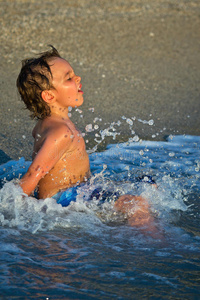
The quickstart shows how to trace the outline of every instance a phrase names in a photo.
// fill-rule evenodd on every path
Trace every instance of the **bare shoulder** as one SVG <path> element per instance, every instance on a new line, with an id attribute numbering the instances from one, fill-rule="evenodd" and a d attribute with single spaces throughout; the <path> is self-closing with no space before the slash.
<path id="1" fill-rule="evenodd" d="M 38 122 L 34 128 L 32 133 L 34 138 L 38 138 L 45 139 L 49 137 L 53 137 L 60 138 L 64 137 L 67 138 L 69 134 L 70 137 L 71 131 L 70 126 L 65 122 L 62 120 L 56 118 L 52 118 L 50 117 L 43 120 L 38 121 Z"/>
<path id="2" fill-rule="evenodd" d="M 33 130 L 33 136 L 35 140 L 34 144 L 34 148 L 32 156 L 33 159 L 37 154 L 40 149 L 42 149 L 46 151 L 52 151 L 52 149 L 57 148 L 55 149 L 61 148 L 65 150 L 70 147 L 70 146 L 72 142 L 71 135 L 72 137 L 72 130 L 68 124 L 68 123 L 63 121 L 62 119 L 54 118 L 49 117 L 43 120 L 39 120 Z"/>
<path id="3" fill-rule="evenodd" d="M 65 121 L 52 118 L 49 118 L 45 123 L 43 129 L 43 135 L 44 135 L 46 139 L 53 139 L 58 142 L 63 139 L 70 139 L 71 134 L 72 136 L 72 131 L 70 127 L 66 121 L 65 123 Z"/>

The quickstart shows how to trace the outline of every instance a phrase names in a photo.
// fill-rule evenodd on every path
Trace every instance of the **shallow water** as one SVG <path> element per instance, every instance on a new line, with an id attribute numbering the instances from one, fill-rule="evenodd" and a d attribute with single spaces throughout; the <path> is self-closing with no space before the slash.
<path id="1" fill-rule="evenodd" d="M 170 136 L 166 142 L 144 141 L 132 142 L 108 146 L 106 151 L 90 154 L 91 167 L 93 175 L 88 186 L 80 187 L 76 201 L 68 207 L 64 208 L 57 204 L 54 199 L 37 200 L 32 197 L 24 197 L 18 187 L 14 185 L 13 179 L 24 173 L 30 164 L 22 159 L 18 161 L 12 161 L 0 166 L 0 178 L 11 182 L 6 182 L 0 191 L 0 223 L 1 246 L 0 296 L 4 299 L 25 299 L 29 298 L 50 299 L 198 299 L 200 290 L 199 285 L 200 263 L 199 209 L 200 187 L 200 137 L 194 136 Z M 143 194 L 148 200 L 157 225 L 159 234 L 154 235 L 143 230 L 129 227 L 124 216 L 116 214 L 113 208 L 113 200 L 109 199 L 104 204 L 99 204 L 97 200 L 85 201 L 87 194 L 97 186 L 117 190 L 121 193 Z M 147 183 L 135 183 L 135 178 L 142 175 L 151 175 L 158 185 L 158 189 Z"/>

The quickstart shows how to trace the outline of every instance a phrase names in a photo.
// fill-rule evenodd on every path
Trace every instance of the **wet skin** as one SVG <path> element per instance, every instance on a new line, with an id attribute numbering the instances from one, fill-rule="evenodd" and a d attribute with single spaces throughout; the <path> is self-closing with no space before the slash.
<path id="1" fill-rule="evenodd" d="M 88 155 L 85 148 L 85 143 L 81 134 L 70 120 L 64 120 L 52 115 L 40 124 L 40 122 L 37 124 L 33 132 L 35 139 L 34 152 L 33 156 L 37 157 L 37 152 L 39 156 L 39 153 L 45 140 L 46 143 L 50 142 L 54 144 L 47 153 L 48 159 L 46 166 L 40 164 L 40 166 L 45 172 L 45 168 L 48 168 L 49 164 L 56 162 L 44 177 L 38 182 L 39 198 L 43 198 L 50 197 L 57 193 L 58 191 L 63 190 L 80 182 L 86 181 L 90 174 L 90 168 Z M 56 127 L 58 133 L 52 137 L 51 141 L 46 138 L 50 131 L 54 131 Z"/>
<path id="2" fill-rule="evenodd" d="M 38 187 L 38 192 L 39 198 L 51 197 L 59 191 L 67 188 L 77 183 L 87 180 L 90 174 L 89 159 L 85 148 L 85 144 L 80 132 L 76 128 L 68 116 L 68 107 L 77 107 L 83 104 L 83 93 L 81 90 L 81 78 L 75 74 L 71 66 L 66 60 L 59 58 L 55 58 L 50 64 L 51 70 L 53 77 L 52 84 L 54 88 L 42 92 L 42 98 L 49 105 L 51 112 L 51 116 L 38 121 L 33 131 L 34 142 L 33 161 L 28 171 L 20 181 L 20 185 L 25 193 L 29 195 Z"/>
<path id="3" fill-rule="evenodd" d="M 51 111 L 51 115 L 44 119 L 38 121 L 33 131 L 34 142 L 33 161 L 27 172 L 20 181 L 20 185 L 25 193 L 29 196 L 38 186 L 38 196 L 42 199 L 51 197 L 59 191 L 64 190 L 76 184 L 87 180 L 90 175 L 90 168 L 88 155 L 85 148 L 85 142 L 80 133 L 68 117 L 68 108 L 81 106 L 83 102 L 83 93 L 81 90 L 82 85 L 80 84 L 81 78 L 75 74 L 72 68 L 68 62 L 61 58 L 56 58 L 51 61 L 50 67 L 53 77 L 52 81 L 53 89 L 43 91 L 41 95 L 43 99 L 48 105 Z M 130 226 L 142 226 L 146 224 L 152 228 L 153 224 L 153 220 L 150 214 L 149 209 L 148 202 L 141 197 L 130 195 L 125 195 L 118 198 L 115 203 L 115 209 L 127 215 Z"/>

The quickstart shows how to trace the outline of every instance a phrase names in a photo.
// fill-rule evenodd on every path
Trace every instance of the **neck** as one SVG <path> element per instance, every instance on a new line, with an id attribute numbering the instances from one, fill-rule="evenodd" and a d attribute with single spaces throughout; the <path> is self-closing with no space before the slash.
<path id="1" fill-rule="evenodd" d="M 51 105 L 50 107 L 51 113 L 51 115 L 55 115 L 65 119 L 69 119 L 68 112 L 68 107 L 64 108 L 66 107 L 58 107 L 55 105 Z"/>

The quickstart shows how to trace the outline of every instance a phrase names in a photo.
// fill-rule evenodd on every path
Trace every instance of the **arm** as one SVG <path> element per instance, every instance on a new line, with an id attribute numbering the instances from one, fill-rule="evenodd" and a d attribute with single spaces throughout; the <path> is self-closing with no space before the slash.
<path id="1" fill-rule="evenodd" d="M 47 136 L 42 146 L 33 161 L 26 174 L 20 180 L 19 184 L 23 190 L 23 192 L 29 195 L 33 192 L 41 178 L 43 178 L 55 165 L 67 150 L 69 147 L 71 142 L 69 130 L 64 126 L 60 126 L 60 128 L 51 130 Z"/>

